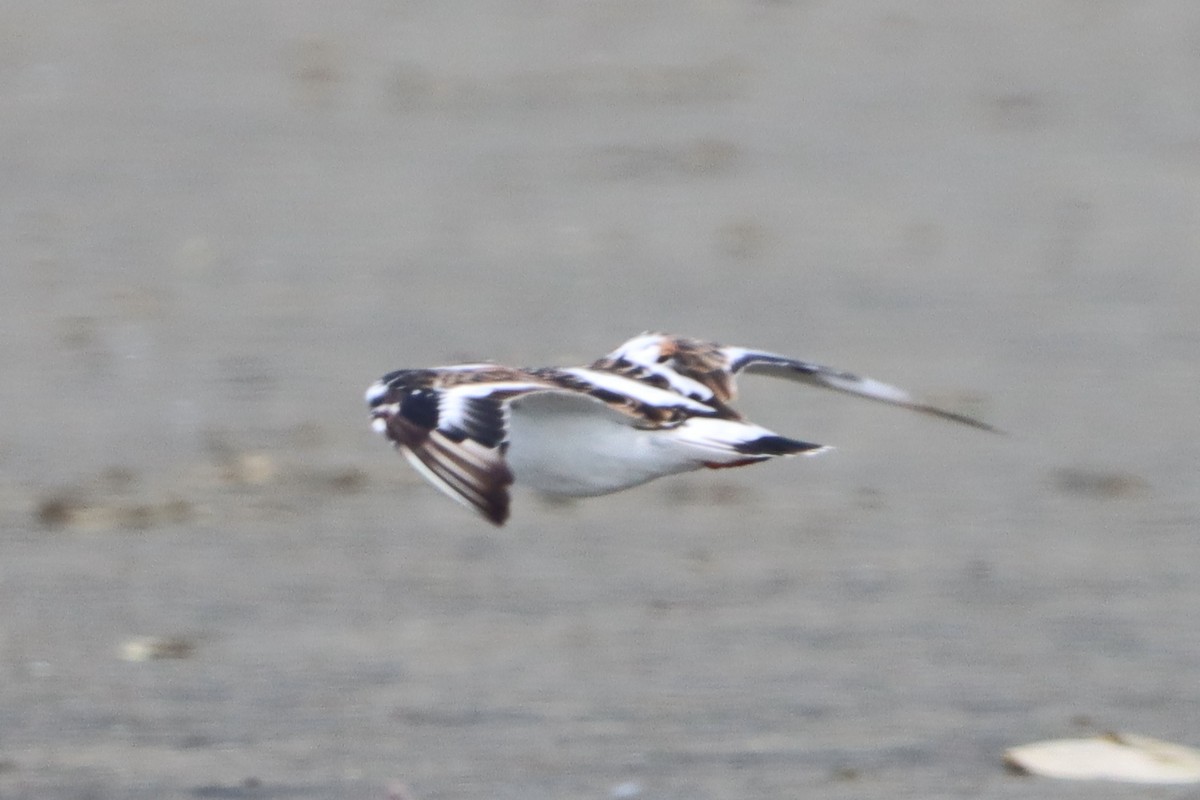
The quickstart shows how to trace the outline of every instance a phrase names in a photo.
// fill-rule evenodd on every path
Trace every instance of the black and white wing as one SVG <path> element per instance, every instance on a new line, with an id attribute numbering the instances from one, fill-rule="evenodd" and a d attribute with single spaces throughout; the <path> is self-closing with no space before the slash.
<path id="1" fill-rule="evenodd" d="M 722 347 L 721 352 L 726 356 L 729 373 L 735 375 L 740 373 L 761 374 L 830 389 L 882 402 L 991 432 L 999 432 L 996 428 L 972 417 L 924 403 L 902 389 L 880 381 L 833 368 L 772 353 L 737 347 Z"/>
<path id="2" fill-rule="evenodd" d="M 736 376 L 741 373 L 762 374 L 838 391 L 886 403 L 985 430 L 996 431 L 992 426 L 970 417 L 922 402 L 898 387 L 845 371 L 768 352 L 659 333 L 645 333 L 631 339 L 592 366 L 664 387 L 711 406 L 724 415 L 738 415 L 729 405 L 737 395 Z"/>
<path id="3" fill-rule="evenodd" d="M 451 498 L 474 509 L 495 525 L 502 525 L 509 516 L 510 498 L 508 488 L 513 482 L 513 475 L 505 459 L 508 437 L 508 401 L 521 394 L 546 390 L 545 386 L 536 381 L 504 380 L 453 383 L 447 386 L 438 386 L 438 381 L 406 379 L 410 373 L 393 373 L 372 386 L 367 392 L 374 428 L 390 439 L 419 473 Z"/>

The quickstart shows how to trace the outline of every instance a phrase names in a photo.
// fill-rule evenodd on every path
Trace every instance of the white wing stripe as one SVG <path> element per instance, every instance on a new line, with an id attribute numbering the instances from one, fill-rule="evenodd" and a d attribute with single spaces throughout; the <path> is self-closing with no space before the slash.
<path id="1" fill-rule="evenodd" d="M 601 389 L 627 396 L 642 403 L 663 408 L 684 408 L 710 416 L 713 412 L 713 408 L 676 392 L 657 388 L 638 381 L 615 374 L 583 368 L 569 368 L 562 371 Z"/>
<path id="2" fill-rule="evenodd" d="M 434 471 L 429 467 L 412 451 L 404 446 L 401 451 L 411 466 L 444 494 L 459 503 L 469 508 L 476 508 L 476 504 L 453 487 L 445 478 Z"/>

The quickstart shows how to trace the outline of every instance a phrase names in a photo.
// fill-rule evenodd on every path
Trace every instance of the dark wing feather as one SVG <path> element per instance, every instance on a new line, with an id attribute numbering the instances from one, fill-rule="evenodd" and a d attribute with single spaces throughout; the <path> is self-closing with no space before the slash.
<path id="1" fill-rule="evenodd" d="M 943 419 L 996 433 L 1001 432 L 992 426 L 969 416 L 921 402 L 902 389 L 879 381 L 828 367 L 775 354 L 732 347 L 723 348 L 729 359 L 729 371 L 733 374 L 744 372 L 767 375 L 834 390 L 894 405 Z"/>
<path id="2" fill-rule="evenodd" d="M 441 428 L 442 432 L 453 441 L 460 442 L 467 438 L 489 448 L 497 448 L 506 440 L 507 416 L 504 404 L 501 400 L 491 397 L 469 397 L 459 401 L 456 415 L 452 419 L 447 419 Z"/>
<path id="3" fill-rule="evenodd" d="M 387 417 L 386 434 L 401 450 L 415 468 L 435 486 L 452 498 L 475 509 L 493 524 L 502 525 L 509 516 L 510 499 L 508 489 L 513 482 L 513 476 L 505 461 L 501 448 L 441 430 L 420 427 L 398 413 Z"/>

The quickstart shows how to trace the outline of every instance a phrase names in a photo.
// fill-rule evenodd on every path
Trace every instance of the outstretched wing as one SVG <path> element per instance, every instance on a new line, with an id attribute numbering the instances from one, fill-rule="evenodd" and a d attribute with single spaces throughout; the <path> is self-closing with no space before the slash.
<path id="1" fill-rule="evenodd" d="M 991 432 L 999 432 L 993 426 L 963 414 L 943 409 L 920 401 L 904 390 L 886 383 L 829 367 L 765 352 L 736 347 L 723 347 L 730 373 L 737 374 L 743 371 L 752 374 L 761 374 L 830 389 L 890 404 Z"/>
<path id="2" fill-rule="evenodd" d="M 521 381 L 468 382 L 442 387 L 434 385 L 413 385 L 399 372 L 372 386 L 367 393 L 367 400 L 372 409 L 373 427 L 392 441 L 419 473 L 451 498 L 476 510 L 493 524 L 502 525 L 509 516 L 510 499 L 508 488 L 513 482 L 513 476 L 505 459 L 508 436 L 508 401 L 521 394 L 545 390 L 545 386 L 537 382 Z"/>
<path id="3" fill-rule="evenodd" d="M 898 387 L 840 370 L 763 351 L 721 345 L 704 341 L 658 333 L 647 333 L 633 338 L 593 365 L 593 369 L 602 369 L 668 388 L 711 406 L 724 416 L 738 419 L 738 414 L 729 405 L 737 394 L 735 376 L 740 373 L 762 374 L 835 390 L 887 403 L 974 427 L 995 432 L 995 428 L 976 419 L 922 402 Z"/>

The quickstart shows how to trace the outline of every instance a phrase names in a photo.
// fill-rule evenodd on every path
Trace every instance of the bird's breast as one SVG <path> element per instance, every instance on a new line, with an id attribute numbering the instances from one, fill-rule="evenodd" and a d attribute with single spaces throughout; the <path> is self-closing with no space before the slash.
<path id="1" fill-rule="evenodd" d="M 542 403 L 514 404 L 510 421 L 507 460 L 517 483 L 547 494 L 566 496 L 598 496 L 636 486 L 659 477 L 696 468 L 694 461 L 682 457 L 662 439 L 664 432 L 637 428 L 614 413 L 584 407 L 577 413 L 546 409 Z"/>

